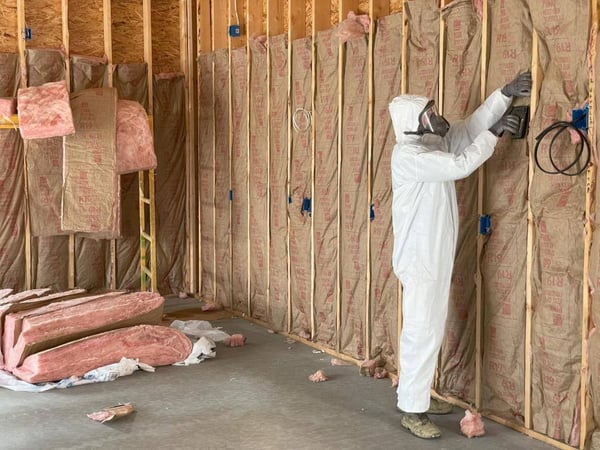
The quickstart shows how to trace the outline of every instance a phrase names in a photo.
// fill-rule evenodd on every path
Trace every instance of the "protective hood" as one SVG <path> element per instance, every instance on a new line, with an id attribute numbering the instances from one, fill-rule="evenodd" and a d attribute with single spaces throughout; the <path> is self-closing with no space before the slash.
<path id="1" fill-rule="evenodd" d="M 421 96 L 405 94 L 394 98 L 389 105 L 389 110 L 397 142 L 420 139 L 420 136 L 410 135 L 406 135 L 405 132 L 416 132 L 419 125 L 419 116 L 429 101 L 429 99 Z"/>

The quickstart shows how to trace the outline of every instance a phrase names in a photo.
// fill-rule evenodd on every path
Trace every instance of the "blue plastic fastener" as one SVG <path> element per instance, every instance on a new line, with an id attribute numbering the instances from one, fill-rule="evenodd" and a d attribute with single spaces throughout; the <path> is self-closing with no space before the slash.
<path id="1" fill-rule="evenodd" d="M 291 204 L 293 200 L 292 196 L 289 196 L 288 199 L 288 204 Z"/>
<path id="2" fill-rule="evenodd" d="M 483 235 L 488 235 L 491 231 L 491 217 L 488 215 L 482 215 L 481 217 L 480 215 L 479 229 L 479 233 Z"/>
<path id="3" fill-rule="evenodd" d="M 229 200 L 232 201 L 233 201 L 233 190 L 230 190 L 229 193 Z"/>
<path id="4" fill-rule="evenodd" d="M 588 133 L 589 123 L 589 103 L 586 103 L 584 107 L 580 109 L 572 109 L 572 122 L 575 126 L 575 127 Z"/>
<path id="5" fill-rule="evenodd" d="M 309 198 L 304 198 L 302 202 L 302 206 L 301 211 L 303 214 L 306 212 L 310 215 L 312 211 L 311 210 L 311 199 Z"/>
<path id="6" fill-rule="evenodd" d="M 31 28 L 27 27 L 25 27 L 24 30 L 24 39 L 27 41 L 32 39 L 32 32 Z"/>
<path id="7" fill-rule="evenodd" d="M 232 24 L 234 25 L 230 25 L 228 31 L 230 37 L 240 37 L 241 33 L 241 28 L 239 24 Z"/>
<path id="8" fill-rule="evenodd" d="M 375 218 L 375 213 L 374 204 L 371 204 L 370 207 L 370 221 L 373 221 Z"/>

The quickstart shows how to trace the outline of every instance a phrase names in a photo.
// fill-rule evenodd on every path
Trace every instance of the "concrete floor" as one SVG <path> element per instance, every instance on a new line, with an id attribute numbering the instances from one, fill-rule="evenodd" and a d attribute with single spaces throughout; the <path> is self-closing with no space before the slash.
<path id="1" fill-rule="evenodd" d="M 211 322 L 229 333 L 241 333 L 247 336 L 247 346 L 240 348 L 230 348 L 217 344 L 217 358 L 189 367 L 158 367 L 155 373 L 138 372 L 111 382 L 52 390 L 42 393 L 24 393 L 0 389 L 0 449 L 208 449 L 281 449 L 292 450 L 345 449 L 511 449 L 549 449 L 553 447 L 485 419 L 486 436 L 469 440 L 460 433 L 459 422 L 465 412 L 457 407 L 452 415 L 432 417 L 442 430 L 442 438 L 432 441 L 419 440 L 406 432 L 399 426 L 399 415 L 395 410 L 395 393 L 389 379 L 379 380 L 359 376 L 357 366 L 330 366 L 330 356 L 276 334 L 271 334 L 263 328 L 238 318 L 225 317 Z M 137 412 L 118 420 L 102 424 L 88 419 L 86 414 L 123 402 L 132 402 Z M 314 384 L 306 378 L 318 369 L 324 369 L 331 381 Z M 181 309 L 182 303 L 172 310 Z"/>

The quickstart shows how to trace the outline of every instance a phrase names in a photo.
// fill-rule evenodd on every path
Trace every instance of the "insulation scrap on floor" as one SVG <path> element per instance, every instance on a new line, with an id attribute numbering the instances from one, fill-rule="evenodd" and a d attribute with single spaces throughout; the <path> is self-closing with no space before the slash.
<path id="1" fill-rule="evenodd" d="M 126 404 L 121 404 L 110 407 L 88 414 L 87 413 L 87 417 L 95 421 L 102 423 L 115 419 L 118 419 L 134 412 L 135 410 L 134 406 L 129 403 L 124 403 Z"/>
<path id="2" fill-rule="evenodd" d="M 11 313 L 5 319 L 3 344 L 6 344 L 5 366 L 7 370 L 13 370 L 29 355 L 81 338 L 106 331 L 141 324 L 159 324 L 163 312 L 164 298 L 158 294 L 146 292 L 138 292 L 122 295 L 111 293 L 104 295 L 79 298 L 55 303 L 23 313 Z"/>
<path id="3" fill-rule="evenodd" d="M 329 379 L 323 370 L 319 370 L 309 376 L 309 380 L 315 383 L 322 382 L 330 380 Z"/>
<path id="4" fill-rule="evenodd" d="M 90 336 L 74 341 L 28 356 L 20 367 L 16 368 L 13 373 L 21 379 L 30 383 L 36 383 L 59 380 L 73 376 L 81 376 L 93 369 L 117 362 L 123 357 L 135 359 L 152 366 L 159 366 L 170 365 L 183 360 L 190 354 L 192 347 L 191 340 L 181 332 L 172 328 L 156 325 L 139 325 L 132 327 L 122 328 Z"/>
<path id="5" fill-rule="evenodd" d="M 21 135 L 24 139 L 36 139 L 72 135 L 75 131 L 67 86 L 65 81 L 58 81 L 44 84 L 38 87 L 20 88 L 17 95 L 18 105 L 19 128 Z"/>
<path id="6" fill-rule="evenodd" d="M 465 415 L 460 422 L 460 428 L 462 433 L 469 438 L 485 435 L 485 429 L 484 424 L 481 418 L 481 414 L 477 413 L 473 413 L 469 410 L 465 410 Z"/>

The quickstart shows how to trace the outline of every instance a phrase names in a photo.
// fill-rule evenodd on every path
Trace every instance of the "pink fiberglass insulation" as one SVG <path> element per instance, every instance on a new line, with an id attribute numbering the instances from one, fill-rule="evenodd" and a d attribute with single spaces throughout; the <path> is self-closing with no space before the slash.
<path id="1" fill-rule="evenodd" d="M 157 167 L 157 159 L 154 150 L 152 136 L 149 125 L 147 114 L 142 105 L 137 102 L 128 100 L 118 100 L 117 109 L 117 133 L 116 142 L 117 164 L 117 173 L 123 174 L 155 168 Z"/>
<path id="2" fill-rule="evenodd" d="M 0 354 L 0 368 L 4 368 L 4 362 L 6 354 L 7 332 L 7 325 L 6 325 L 9 313 L 20 311 L 26 313 L 34 309 L 53 302 L 69 299 L 76 295 L 80 295 L 86 292 L 84 289 L 74 289 L 68 291 L 51 294 L 43 296 L 26 299 L 15 302 L 3 304 L 0 304 L 0 341 L 1 345 Z M 13 327 L 9 327 L 10 334 L 12 332 Z"/>
<path id="3" fill-rule="evenodd" d="M 141 324 L 154 324 L 159 322 L 162 317 L 164 298 L 158 294 L 147 292 L 139 292 L 116 296 L 103 296 L 92 301 L 82 302 L 71 306 L 69 302 L 61 302 L 67 305 L 57 304 L 58 308 L 52 308 L 53 305 L 41 308 L 42 312 L 24 317 L 20 324 L 20 332 L 17 339 L 14 329 L 11 333 L 15 343 L 5 356 L 5 369 L 11 371 L 18 366 L 28 355 L 48 349 L 81 338 L 109 330 Z"/>
<path id="4" fill-rule="evenodd" d="M 12 98 L 8 97 L 10 98 L 0 98 L 0 117 L 4 116 L 5 117 L 9 117 L 12 115 L 16 114 L 16 98 Z"/>
<path id="5" fill-rule="evenodd" d="M 0 304 L 0 340 L 1 344 L 0 355 L 0 368 L 4 368 L 8 358 L 21 331 L 22 319 L 27 316 L 33 316 L 95 300 L 102 297 L 121 295 L 123 291 L 112 292 L 99 295 L 89 296 L 80 296 L 86 292 L 82 289 L 73 289 L 75 290 L 66 291 L 39 297 L 31 298 L 8 304 Z M 72 296 L 79 296 L 75 298 Z"/>
<path id="6" fill-rule="evenodd" d="M 18 90 L 18 105 L 19 127 L 21 135 L 24 139 L 37 139 L 70 135 L 75 132 L 72 113 L 69 101 L 69 96 L 65 80 L 43 84 L 36 87 L 22 88 Z"/>
<path id="7" fill-rule="evenodd" d="M 30 383 L 38 383 L 58 380 L 73 376 L 81 376 L 89 371 L 105 365 L 116 363 L 123 357 L 137 359 L 141 362 L 154 366 L 169 365 L 183 360 L 190 354 L 192 347 L 191 340 L 180 331 L 169 327 L 153 325 L 140 325 L 132 327 L 122 328 L 91 336 L 28 356 L 21 367 L 15 369 L 13 373 L 19 378 Z"/>
<path id="8" fill-rule="evenodd" d="M 0 299 L 2 299 L 11 294 L 13 290 L 9 288 L 10 289 L 0 289 Z"/>

